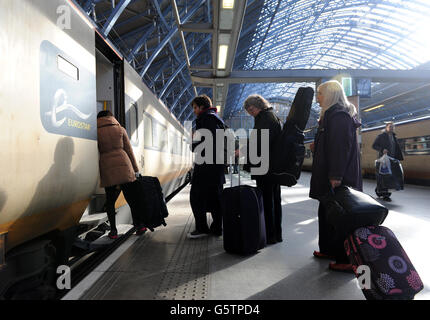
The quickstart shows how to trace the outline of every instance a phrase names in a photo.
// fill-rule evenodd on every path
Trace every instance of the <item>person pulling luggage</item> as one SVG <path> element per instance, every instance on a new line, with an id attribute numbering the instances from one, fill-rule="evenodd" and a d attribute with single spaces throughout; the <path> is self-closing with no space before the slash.
<path id="1" fill-rule="evenodd" d="M 391 120 L 390 122 L 386 122 L 386 126 L 382 133 L 377 136 L 372 146 L 372 148 L 378 151 L 378 157 L 381 158 L 385 154 L 400 161 L 404 159 L 399 143 L 394 132 L 394 124 Z M 378 197 L 383 197 L 383 200 L 391 202 L 391 193 L 386 188 L 382 188 L 377 185 L 375 192 Z"/>
<path id="2" fill-rule="evenodd" d="M 191 206 L 195 220 L 195 230 L 188 234 L 189 238 L 194 239 L 204 237 L 210 234 L 217 236 L 222 236 L 222 217 L 221 198 L 224 184 L 226 182 L 224 174 L 225 164 L 216 164 L 216 157 L 217 152 L 216 147 L 216 129 L 225 129 L 225 125 L 223 121 L 217 114 L 216 108 L 212 107 L 212 102 L 210 98 L 204 94 L 195 98 L 192 102 L 193 111 L 196 116 L 196 124 L 194 136 L 198 135 L 200 129 L 205 129 L 209 130 L 213 138 L 213 158 L 206 162 L 200 163 L 195 163 L 191 182 L 190 199 Z M 193 137 L 192 150 L 194 152 L 199 145 L 205 141 L 204 136 L 200 141 L 196 141 Z M 208 226 L 206 212 L 211 212 L 213 221 L 209 229 Z M 195 155 L 206 158 L 203 150 L 201 155 Z M 223 154 L 223 150 L 218 152 Z"/>
<path id="3" fill-rule="evenodd" d="M 133 224 L 136 228 L 136 234 L 140 235 L 147 231 L 140 219 L 138 200 L 138 192 L 137 185 L 133 184 L 139 171 L 129 139 L 126 131 L 114 117 L 110 111 L 106 110 L 98 112 L 97 119 L 97 127 L 99 158 L 100 182 L 100 187 L 105 187 L 106 197 L 106 204 L 107 214 L 111 229 L 108 235 L 110 239 L 117 239 L 118 235 L 115 218 L 115 203 L 121 191 L 130 207 L 133 220 Z"/>
<path id="4" fill-rule="evenodd" d="M 343 246 L 344 239 L 335 239 L 333 231 L 327 221 L 327 214 L 324 204 L 324 199 L 328 194 L 331 188 L 335 188 L 341 185 L 350 186 L 362 192 L 362 181 L 360 161 L 360 153 L 355 130 L 361 125 L 356 117 L 357 113 L 355 106 L 348 101 L 341 85 L 338 81 L 332 80 L 320 85 L 317 89 L 317 101 L 321 108 L 321 112 L 318 131 L 315 137 L 313 148 L 314 152 L 309 197 L 319 200 L 318 216 L 319 230 L 319 251 L 314 251 L 313 255 L 318 258 L 326 258 L 335 259 L 337 263 L 329 263 L 329 269 L 339 271 L 353 271 Z"/>

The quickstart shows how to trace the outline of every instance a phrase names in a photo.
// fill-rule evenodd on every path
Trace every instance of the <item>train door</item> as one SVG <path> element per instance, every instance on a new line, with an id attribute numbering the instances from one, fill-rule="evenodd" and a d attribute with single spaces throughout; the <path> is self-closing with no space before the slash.
<path id="1" fill-rule="evenodd" d="M 100 51 L 96 49 L 96 68 L 97 90 L 97 113 L 103 110 L 107 110 L 115 114 L 114 101 L 114 79 L 113 72 L 114 70 L 113 65 Z"/>
<path id="2" fill-rule="evenodd" d="M 122 60 L 96 32 L 96 68 L 97 90 L 97 112 L 104 110 L 108 110 L 112 112 L 121 125 L 125 127 L 124 92 L 124 69 Z"/>
<path id="3" fill-rule="evenodd" d="M 125 120 L 124 99 L 124 71 L 123 62 L 121 58 L 96 31 L 96 87 L 97 113 L 103 110 L 109 110 L 124 128 L 126 126 Z M 88 217 L 96 213 L 105 212 L 105 200 L 106 200 L 104 188 L 100 188 L 100 183 L 98 183 L 97 188 L 85 213 L 81 222 L 88 225 L 101 223 L 96 218 Z"/>

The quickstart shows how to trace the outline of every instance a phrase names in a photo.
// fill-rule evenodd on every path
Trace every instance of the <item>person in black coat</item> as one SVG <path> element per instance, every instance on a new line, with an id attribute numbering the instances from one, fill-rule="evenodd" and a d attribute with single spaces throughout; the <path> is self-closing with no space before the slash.
<path id="1" fill-rule="evenodd" d="M 326 221 L 326 211 L 324 207 L 324 197 L 328 195 L 331 189 L 342 185 L 349 186 L 362 191 L 362 182 L 359 146 L 357 140 L 356 129 L 361 125 L 356 117 L 356 107 L 348 101 L 341 85 L 338 81 L 332 80 L 321 84 L 317 90 L 317 101 L 321 107 L 321 114 L 318 131 L 315 137 L 313 148 L 314 154 L 313 158 L 311 182 L 309 196 L 320 201 L 318 211 L 319 233 L 319 251 L 314 251 L 314 256 L 318 258 L 334 258 L 337 263 L 330 263 L 329 268 L 333 270 L 344 271 L 351 271 L 352 269 L 343 247 L 343 239 L 336 239 L 333 235 L 333 231 Z"/>
<path id="2" fill-rule="evenodd" d="M 200 144 L 205 142 L 205 138 L 203 134 L 201 139 L 195 140 L 200 133 L 199 129 L 205 129 L 209 130 L 213 138 L 213 152 L 210 161 L 196 161 L 191 182 L 190 198 L 190 202 L 195 220 L 195 230 L 187 235 L 190 238 L 199 238 L 207 235 L 211 233 L 217 236 L 222 235 L 222 218 L 221 197 L 225 180 L 224 172 L 225 164 L 217 164 L 216 154 L 224 151 L 224 150 L 217 152 L 216 147 L 216 133 L 217 129 L 225 130 L 225 126 L 223 121 L 217 114 L 216 108 L 213 108 L 211 99 L 205 95 L 195 97 L 192 103 L 194 113 L 197 117 L 196 122 L 196 131 L 193 137 L 192 151 L 196 153 L 196 149 Z M 206 213 L 211 212 L 213 221 L 210 227 L 208 227 Z M 205 149 L 200 154 L 196 154 L 196 158 L 200 157 L 206 160 Z"/>
<path id="3" fill-rule="evenodd" d="M 404 159 L 403 156 L 400 145 L 398 141 L 394 132 L 394 122 L 387 122 L 383 133 L 379 134 L 373 143 L 372 148 L 378 151 L 378 158 L 382 157 L 385 154 L 400 161 Z M 391 193 L 387 189 L 377 188 L 376 187 L 375 191 L 377 195 L 382 197 L 386 201 L 391 201 L 390 197 Z"/>
<path id="4" fill-rule="evenodd" d="M 268 101 L 259 95 L 251 95 L 244 101 L 244 108 L 255 120 L 252 134 L 256 134 L 257 148 L 257 155 L 266 156 L 268 157 L 271 149 L 276 139 L 279 135 L 282 129 L 279 118 L 275 115 Z M 268 178 L 268 174 L 262 175 L 253 175 L 250 177 L 256 181 L 256 185 L 261 191 L 263 195 L 267 243 L 272 244 L 283 241 L 282 236 L 282 227 L 281 229 L 282 219 L 281 192 L 280 185 L 272 182 Z M 261 129 L 269 129 L 269 151 L 267 155 L 261 155 Z M 248 141 L 248 153 L 250 148 Z"/>

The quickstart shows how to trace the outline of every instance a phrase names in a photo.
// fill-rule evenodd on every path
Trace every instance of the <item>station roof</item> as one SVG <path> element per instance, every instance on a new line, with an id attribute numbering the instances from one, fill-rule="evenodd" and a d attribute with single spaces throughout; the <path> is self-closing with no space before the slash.
<path id="1" fill-rule="evenodd" d="M 428 39 L 430 4 L 428 0 L 212 0 L 74 0 L 95 23 L 102 34 L 114 44 L 152 90 L 181 121 L 189 119 L 192 115 L 190 104 L 195 95 L 205 93 L 212 97 L 215 105 L 220 105 L 223 117 L 227 119 L 236 116 L 242 108 L 243 102 L 249 94 L 258 93 L 269 99 L 279 97 L 292 100 L 299 86 L 316 86 L 313 78 L 271 82 L 270 72 L 283 73 L 304 70 L 313 74 L 321 73 L 322 78 L 329 78 L 332 70 L 373 70 L 375 76 L 379 70 L 391 70 L 404 71 L 405 81 L 397 82 L 396 78 L 372 79 L 371 97 L 361 99 L 360 107 L 363 121 L 367 125 L 376 124 L 383 119 L 421 114 L 430 108 L 429 79 L 430 43 Z M 260 82 L 232 81 L 239 75 L 247 80 L 257 71 L 268 76 Z M 408 82 L 409 70 L 420 69 L 425 73 L 424 79 Z M 223 67 L 221 61 L 223 48 L 227 51 Z M 312 114 L 318 115 L 318 107 L 315 103 Z M 233 9 L 225 6 L 233 2 Z M 381 104 L 385 106 L 369 110 Z M 398 95 L 399 100 L 390 99 Z"/>

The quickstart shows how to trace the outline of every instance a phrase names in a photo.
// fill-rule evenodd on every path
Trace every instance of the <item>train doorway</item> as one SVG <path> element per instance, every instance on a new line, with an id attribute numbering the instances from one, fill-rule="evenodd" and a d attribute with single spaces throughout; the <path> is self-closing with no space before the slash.
<path id="1" fill-rule="evenodd" d="M 123 61 L 101 36 L 96 31 L 96 69 L 97 91 L 97 112 L 104 110 L 110 110 L 123 127 L 126 125 L 125 120 L 124 86 L 124 70 Z"/>

